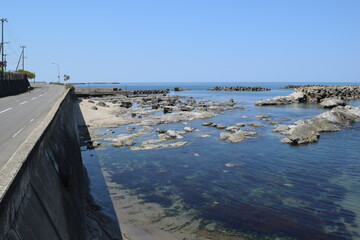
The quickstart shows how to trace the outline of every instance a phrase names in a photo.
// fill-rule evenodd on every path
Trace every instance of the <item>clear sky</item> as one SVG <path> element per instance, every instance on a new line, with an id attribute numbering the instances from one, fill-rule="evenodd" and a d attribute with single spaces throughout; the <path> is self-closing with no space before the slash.
<path id="1" fill-rule="evenodd" d="M 28 1 L 10 0 L 0 4 L 0 18 L 7 18 L 9 22 L 4 24 L 5 42 L 11 42 L 5 45 L 5 52 L 8 56 L 8 69 L 15 69 L 20 53 L 20 45 L 25 45 L 25 70 L 36 72 L 38 81 L 57 81 L 57 67 L 52 62 L 59 63 L 61 75 L 66 74 L 71 75 L 71 82 L 107 82 L 111 81 L 128 82 L 191 82 L 222 81 L 226 82 L 293 81 L 333 81 L 360 82 L 360 0 L 354 0 L 205 0 L 110 0 L 86 1 L 80 0 Z"/>

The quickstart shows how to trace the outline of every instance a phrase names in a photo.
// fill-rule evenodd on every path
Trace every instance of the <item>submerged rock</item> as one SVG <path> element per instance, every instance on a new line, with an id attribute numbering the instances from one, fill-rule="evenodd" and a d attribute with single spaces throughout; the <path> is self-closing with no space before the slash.
<path id="1" fill-rule="evenodd" d="M 198 137 L 203 138 L 207 138 L 211 136 L 206 134 L 205 135 L 201 135 Z"/>
<path id="2" fill-rule="evenodd" d="M 194 111 L 192 112 L 179 112 L 171 113 L 163 115 L 150 117 L 146 119 L 139 123 L 139 125 L 148 126 L 153 126 L 163 124 L 173 123 L 183 121 L 189 121 L 197 119 L 201 119 L 213 117 L 218 115 L 212 112 L 201 111 L 201 112 Z"/>
<path id="3" fill-rule="evenodd" d="M 143 144 L 139 146 L 132 147 L 131 150 L 145 150 L 160 149 L 165 148 L 180 147 L 184 146 L 190 143 L 186 142 L 175 142 L 177 143 L 161 144 Z"/>
<path id="4" fill-rule="evenodd" d="M 263 125 L 259 123 L 255 122 L 250 122 L 246 125 L 254 127 L 262 127 Z"/>

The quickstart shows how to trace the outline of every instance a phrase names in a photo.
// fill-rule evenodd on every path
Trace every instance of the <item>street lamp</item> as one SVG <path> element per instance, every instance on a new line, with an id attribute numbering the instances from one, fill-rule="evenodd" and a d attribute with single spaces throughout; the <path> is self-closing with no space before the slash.
<path id="1" fill-rule="evenodd" d="M 60 69 L 59 64 L 52 62 L 52 64 L 57 65 L 58 69 L 58 83 L 60 83 Z"/>

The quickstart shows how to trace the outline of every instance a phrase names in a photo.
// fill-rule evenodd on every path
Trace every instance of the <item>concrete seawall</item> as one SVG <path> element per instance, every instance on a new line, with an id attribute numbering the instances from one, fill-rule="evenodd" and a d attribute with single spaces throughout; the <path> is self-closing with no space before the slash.
<path id="1" fill-rule="evenodd" d="M 2 97 L 19 94 L 27 91 L 28 90 L 28 86 L 30 85 L 27 78 L 25 74 L 17 73 L 5 73 L 5 80 L 1 81 L 0 79 L 0 97 Z"/>
<path id="2" fill-rule="evenodd" d="M 73 94 L 68 92 L 61 100 L 57 102 L 45 119 L 20 147 L 0 172 L 0 239 L 86 239 L 85 204 L 87 193 L 86 173 L 83 166 L 80 151 L 77 126 L 73 112 Z"/>

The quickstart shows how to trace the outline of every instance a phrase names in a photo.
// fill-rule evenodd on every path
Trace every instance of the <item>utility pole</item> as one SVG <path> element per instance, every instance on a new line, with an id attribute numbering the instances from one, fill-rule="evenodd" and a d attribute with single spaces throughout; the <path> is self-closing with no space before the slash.
<path id="1" fill-rule="evenodd" d="M 5 74 L 6 72 L 7 62 L 6 58 L 7 54 L 4 54 L 4 59 L 5 65 L 3 66 L 4 70 Z"/>
<path id="2" fill-rule="evenodd" d="M 27 47 L 25 46 L 20 46 L 22 49 L 22 70 L 25 70 L 24 65 L 24 58 L 25 60 L 24 49 Z"/>
<path id="3" fill-rule="evenodd" d="M 0 20 L 2 23 L 2 30 L 1 47 L 1 64 L 2 68 L 1 73 L 1 79 L 3 82 L 4 78 L 4 69 L 5 65 L 4 60 L 4 22 L 7 22 L 7 19 L 5 18 L 4 18 L 0 19 Z"/>

